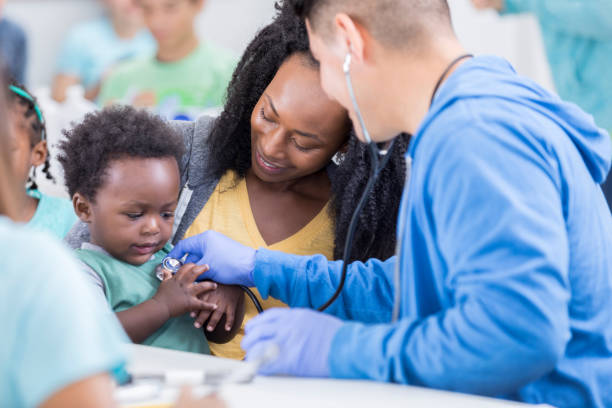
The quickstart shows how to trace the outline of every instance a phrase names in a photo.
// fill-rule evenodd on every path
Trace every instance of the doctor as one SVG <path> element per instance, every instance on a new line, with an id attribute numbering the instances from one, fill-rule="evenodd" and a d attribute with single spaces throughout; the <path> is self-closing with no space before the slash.
<path id="1" fill-rule="evenodd" d="M 603 407 L 612 405 L 612 219 L 599 185 L 608 172 L 612 153 L 609 135 L 597 128 L 590 116 L 515 73 L 509 63 L 499 57 L 468 57 L 453 32 L 447 0 L 294 0 L 296 12 L 307 20 L 312 52 L 321 65 L 321 79 L 325 91 L 348 109 L 363 142 L 369 134 L 374 141 L 386 142 L 402 131 L 414 134 L 406 159 L 413 164 L 405 189 L 398 224 L 399 256 L 350 265 L 345 290 L 325 314 L 310 310 L 326 302 L 338 285 L 341 262 L 329 262 L 323 256 L 300 257 L 261 249 L 254 251 L 211 231 L 179 243 L 171 255 L 190 254 L 189 260 L 211 264 L 210 278 L 223 283 L 255 286 L 264 297 L 269 295 L 288 303 L 294 309 L 269 311 L 250 322 L 243 345 L 251 359 L 271 343 L 280 346 L 280 358 L 264 372 L 342 378 L 363 378 L 495 396 L 562 407 L 579 406 Z M 399 320 L 390 324 L 394 300 L 393 270 L 397 265 L 401 274 Z M 345 63 L 350 70 L 350 82 L 342 69 Z M 354 87 L 355 101 L 351 97 L 347 81 Z"/>

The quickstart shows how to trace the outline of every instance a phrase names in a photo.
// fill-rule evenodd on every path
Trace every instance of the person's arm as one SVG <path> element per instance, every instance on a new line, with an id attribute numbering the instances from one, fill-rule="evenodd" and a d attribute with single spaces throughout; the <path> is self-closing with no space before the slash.
<path id="1" fill-rule="evenodd" d="M 67 74 L 59 73 L 54 77 L 51 89 L 51 95 L 53 99 L 59 103 L 63 103 L 66 99 L 67 95 L 67 91 L 71 86 L 80 84 L 81 80 L 78 76 L 71 74 Z"/>
<path id="2" fill-rule="evenodd" d="M 264 298 L 272 296 L 294 307 L 318 308 L 332 296 L 340 280 L 341 262 L 329 262 L 323 255 L 307 256 L 299 256 L 263 249 L 255 250 L 239 243 L 217 232 L 211 230 L 178 242 L 168 255 L 178 260 L 187 254 L 187 262 L 210 265 L 210 271 L 205 274 L 204 278 L 231 285 L 256 286 Z M 384 262 L 373 259 L 364 264 L 359 262 L 349 265 L 346 286 L 339 299 L 328 309 L 329 313 L 347 319 L 355 319 L 368 322 L 388 321 L 391 316 L 391 306 L 393 301 L 392 274 L 396 259 L 393 257 Z"/>
<path id="3" fill-rule="evenodd" d="M 264 299 L 271 296 L 284 302 L 293 307 L 317 308 L 323 305 L 334 293 L 340 282 L 342 261 L 328 261 L 323 255 L 307 256 L 299 256 L 259 248 L 256 254 L 255 268 L 253 276 L 257 288 Z M 388 322 L 391 317 L 393 298 L 393 270 L 397 257 L 393 257 L 384 262 L 373 258 L 366 263 L 354 262 L 348 266 L 346 281 L 344 288 L 338 299 L 325 311 L 340 318 L 367 322 Z"/>
<path id="4" fill-rule="evenodd" d="M 568 268 L 569 263 L 568 242 L 560 196 L 558 165 L 545 146 L 538 148 L 538 140 L 521 141 L 521 136 L 498 137 L 507 129 L 499 126 L 478 134 L 470 128 L 454 129 L 454 136 L 435 151 L 435 165 L 428 169 L 424 201 L 433 203 L 431 210 L 437 245 L 448 268 L 443 277 L 448 300 L 441 310 L 415 321 L 403 320 L 396 324 L 369 326 L 356 323 L 346 323 L 336 332 L 329 355 L 330 375 L 341 378 L 363 378 L 412 384 L 471 393 L 498 395 L 511 392 L 551 371 L 563 353 L 570 336 L 568 310 L 569 295 Z"/>
<path id="5" fill-rule="evenodd" d="M 80 84 L 82 80 L 81 76 L 84 70 L 85 58 L 87 51 L 83 49 L 83 37 L 79 33 L 79 29 L 77 28 L 70 31 L 63 42 L 57 61 L 56 73 L 51 88 L 51 95 L 58 103 L 63 103 L 66 98 L 66 91 L 70 86 Z"/>
<path id="6" fill-rule="evenodd" d="M 568 0 L 504 0 L 505 4 L 502 9 L 502 13 L 517 13 L 530 12 L 536 15 L 545 27 L 551 27 L 560 32 L 564 32 L 577 36 L 601 40 L 612 40 L 612 2 L 608 0 L 588 0 L 584 1 Z"/>
<path id="7" fill-rule="evenodd" d="M 93 408 L 107 408 L 116 407 L 117 405 L 113 397 L 114 389 L 114 385 L 109 374 L 105 373 L 101 373 L 70 384 L 52 395 L 40 405 L 40 408 L 77 408 L 86 406 Z"/>

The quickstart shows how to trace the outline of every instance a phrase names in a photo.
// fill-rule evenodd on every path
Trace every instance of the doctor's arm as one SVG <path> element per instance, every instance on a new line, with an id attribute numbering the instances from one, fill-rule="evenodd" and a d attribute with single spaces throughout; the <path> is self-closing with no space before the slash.
<path id="1" fill-rule="evenodd" d="M 343 378 L 366 378 L 412 384 L 471 393 L 498 395 L 512 392 L 552 370 L 563 353 L 569 337 L 568 243 L 553 163 L 547 163 L 538 153 L 519 146 L 499 148 L 493 134 L 504 129 L 493 129 L 489 137 L 476 137 L 468 130 L 456 131 L 461 137 L 453 138 L 435 158 L 428 185 L 438 245 L 448 267 L 444 290 L 448 296 L 448 305 L 440 311 L 417 320 L 375 326 L 348 322 L 338 329 L 333 339 L 328 359 L 331 376 Z M 453 183 L 448 182 L 448 174 L 453 174 Z"/>
<path id="2" fill-rule="evenodd" d="M 323 305 L 334 293 L 340 282 L 342 265 L 342 261 L 328 261 L 323 255 L 307 256 L 299 256 L 261 249 L 257 251 L 254 273 L 254 283 L 263 297 L 271 296 L 284 302 L 290 306 L 315 309 Z M 393 295 L 392 275 L 397 257 L 393 257 L 384 262 L 373 258 L 365 263 L 355 262 L 348 265 L 345 286 L 338 298 L 325 312 L 344 319 L 366 322 L 388 322 L 391 318 Z"/>
<path id="3" fill-rule="evenodd" d="M 339 284 L 342 263 L 328 261 L 323 255 L 307 256 L 299 256 L 263 249 L 255 250 L 214 231 L 207 231 L 179 242 L 168 256 L 178 259 L 189 253 L 186 262 L 210 265 L 210 271 L 201 276 L 202 279 L 210 279 L 220 283 L 233 285 L 256 286 L 264 298 L 271 296 L 284 302 L 293 307 L 316 308 L 324 304 L 333 294 Z M 365 263 L 355 262 L 348 266 L 348 270 L 345 288 L 336 302 L 328 309 L 328 313 L 335 315 L 343 319 L 352 319 L 367 322 L 390 321 L 393 295 L 392 274 L 396 258 L 392 257 L 385 262 L 373 259 Z"/>

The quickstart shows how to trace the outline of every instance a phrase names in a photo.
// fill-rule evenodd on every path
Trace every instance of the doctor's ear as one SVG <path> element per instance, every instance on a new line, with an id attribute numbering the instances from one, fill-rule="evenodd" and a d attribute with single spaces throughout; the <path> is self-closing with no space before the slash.
<path id="1" fill-rule="evenodd" d="M 351 54 L 353 61 L 362 63 L 366 57 L 366 46 L 369 36 L 365 28 L 346 14 L 340 13 L 335 16 L 334 23 L 337 39 L 339 45 L 346 48 L 346 52 Z"/>

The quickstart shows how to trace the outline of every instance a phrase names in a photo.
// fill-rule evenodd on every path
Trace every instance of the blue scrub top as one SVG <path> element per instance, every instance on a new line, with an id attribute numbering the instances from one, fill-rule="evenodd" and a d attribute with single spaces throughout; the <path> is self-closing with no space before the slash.
<path id="1" fill-rule="evenodd" d="M 331 377 L 370 379 L 507 398 L 532 403 L 545 403 L 559 407 L 612 407 L 612 218 L 599 186 L 610 169 L 612 145 L 608 134 L 596 127 L 591 117 L 572 104 L 565 103 L 530 80 L 518 76 L 504 59 L 483 56 L 464 62 L 443 82 L 425 119 L 412 138 L 408 153 L 412 166 L 399 211 L 399 256 L 383 261 L 353 262 L 348 268 L 346 285 L 339 299 L 325 311 L 348 321 L 335 333 L 328 359 Z M 338 285 L 342 261 L 330 262 L 323 256 L 302 257 L 261 249 L 257 253 L 253 280 L 264 300 L 269 295 L 294 307 L 317 307 L 326 302 Z M 393 271 L 398 262 L 402 279 L 400 321 L 389 325 L 393 301 Z"/>
<path id="2" fill-rule="evenodd" d="M 129 341 L 114 315 L 105 310 L 96 309 L 92 291 L 70 254 L 50 235 L 16 225 L 5 217 L 0 216 L 0 255 L 3 265 L 0 275 L 0 326 L 3 334 L 0 338 L 0 405 L 10 407 L 33 407 L 38 406 L 60 390 L 73 383 L 104 372 L 118 371 L 125 363 L 125 343 Z"/>

